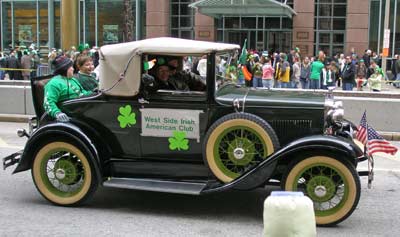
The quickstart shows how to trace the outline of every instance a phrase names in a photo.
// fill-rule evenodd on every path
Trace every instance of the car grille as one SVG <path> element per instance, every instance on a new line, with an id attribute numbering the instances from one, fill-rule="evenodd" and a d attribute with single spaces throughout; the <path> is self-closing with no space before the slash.
<path id="1" fill-rule="evenodd" d="M 273 121 L 268 121 L 273 128 L 279 139 L 281 146 L 284 145 L 297 138 L 312 134 L 312 120 L 271 120 Z"/>

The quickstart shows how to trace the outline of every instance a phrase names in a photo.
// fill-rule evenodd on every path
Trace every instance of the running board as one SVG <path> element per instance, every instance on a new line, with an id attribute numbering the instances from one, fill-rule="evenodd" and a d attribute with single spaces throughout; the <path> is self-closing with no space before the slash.
<path id="1" fill-rule="evenodd" d="M 104 182 L 103 186 L 107 187 L 111 187 L 129 189 L 150 191 L 171 193 L 186 194 L 195 195 L 199 195 L 206 185 L 206 183 L 194 182 L 181 182 L 171 181 L 152 179 L 146 179 L 124 178 L 111 178 Z"/>

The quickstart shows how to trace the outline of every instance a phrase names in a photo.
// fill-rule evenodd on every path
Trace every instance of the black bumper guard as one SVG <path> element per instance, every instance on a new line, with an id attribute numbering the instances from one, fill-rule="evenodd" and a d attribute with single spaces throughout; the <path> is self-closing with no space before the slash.
<path id="1" fill-rule="evenodd" d="M 14 164 L 19 163 L 21 156 L 23 152 L 23 150 L 22 150 L 8 156 L 4 158 L 3 159 L 3 169 L 6 170 L 6 168 L 7 168 L 14 165 Z"/>

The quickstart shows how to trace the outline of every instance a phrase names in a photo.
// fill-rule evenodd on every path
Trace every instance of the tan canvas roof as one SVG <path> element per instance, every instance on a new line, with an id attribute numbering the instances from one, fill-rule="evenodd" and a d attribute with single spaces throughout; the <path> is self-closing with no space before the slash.
<path id="1" fill-rule="evenodd" d="M 100 73 L 99 77 L 100 81 L 100 89 L 105 90 L 110 89 L 126 70 L 125 77 L 112 89 L 105 93 L 112 95 L 129 96 L 136 95 L 139 91 L 141 72 L 141 54 L 168 55 L 173 55 L 177 56 L 182 55 L 199 55 L 199 56 L 213 52 L 217 52 L 235 50 L 240 48 L 239 45 L 190 40 L 174 38 L 163 37 L 161 38 L 155 38 L 138 41 L 103 46 L 100 50 Z"/>

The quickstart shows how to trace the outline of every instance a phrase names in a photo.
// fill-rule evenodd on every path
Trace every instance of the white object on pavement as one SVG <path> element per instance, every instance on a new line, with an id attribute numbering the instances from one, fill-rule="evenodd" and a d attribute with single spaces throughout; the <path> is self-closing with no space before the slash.
<path id="1" fill-rule="evenodd" d="M 264 201 L 264 212 L 263 216 L 264 220 L 264 230 L 263 237 L 316 237 L 316 223 L 312 200 L 305 196 L 300 192 L 272 192 L 270 196 Z"/>

